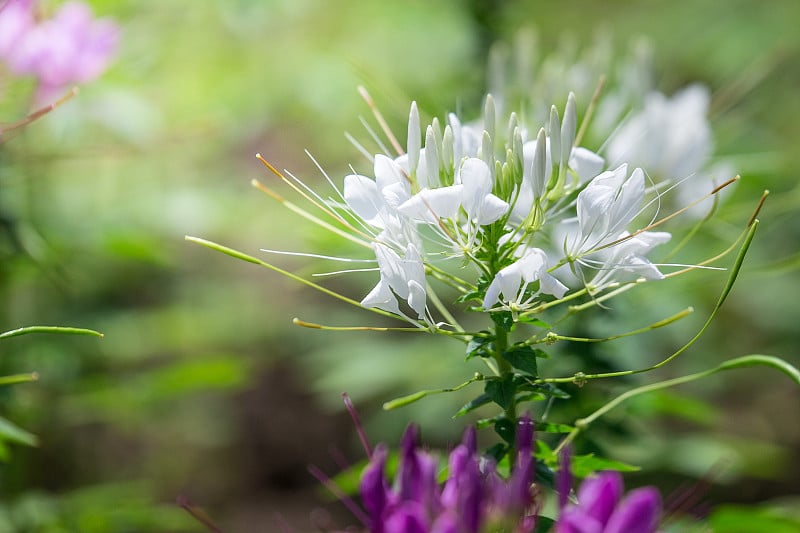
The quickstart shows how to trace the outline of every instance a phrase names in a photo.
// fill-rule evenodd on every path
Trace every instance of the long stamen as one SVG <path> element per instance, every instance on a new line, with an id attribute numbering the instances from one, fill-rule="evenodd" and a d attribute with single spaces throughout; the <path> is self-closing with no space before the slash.
<path id="1" fill-rule="evenodd" d="M 251 180 L 252 185 L 277 201 L 290 210 L 312 222 L 350 241 L 365 247 L 371 248 L 370 243 L 335 227 L 320 219 L 293 203 L 287 200 L 259 181 L 255 179 Z M 366 239 L 372 238 L 355 228 L 354 228 L 345 221 L 342 221 L 345 226 Z"/>
<path id="2" fill-rule="evenodd" d="M 360 94 L 370 109 L 381 128 L 391 143 L 397 154 L 399 156 L 404 154 L 404 150 L 392 132 L 387 123 L 375 104 L 372 98 L 363 86 L 359 86 L 357 89 Z"/>

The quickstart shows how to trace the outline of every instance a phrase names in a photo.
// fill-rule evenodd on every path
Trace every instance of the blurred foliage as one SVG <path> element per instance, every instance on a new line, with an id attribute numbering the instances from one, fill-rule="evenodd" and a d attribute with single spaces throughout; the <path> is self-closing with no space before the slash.
<path id="1" fill-rule="evenodd" d="M 145 6 L 136 1 L 91 1 L 97 14 L 118 18 L 124 29 L 121 55 L 110 72 L 61 109 L 2 146 L 0 153 L 0 211 L 8 229 L 0 235 L 0 322 L 4 330 L 31 323 L 86 327 L 105 333 L 103 342 L 56 336 L 28 336 L 1 342 L 0 375 L 37 370 L 39 383 L 0 389 L 3 415 L 39 437 L 39 448 L 14 448 L 11 461 L 0 466 L 0 531 L 199 531 L 203 529 L 171 502 L 186 492 L 222 523 L 271 526 L 276 512 L 300 532 L 310 527 L 309 508 L 318 505 L 306 491 L 317 484 L 302 468 L 309 462 L 337 472 L 330 446 L 358 458 L 350 423 L 340 415 L 339 394 L 346 387 L 363 413 L 370 436 L 394 443 L 407 420 L 420 421 L 427 441 L 443 443 L 456 440 L 463 424 L 448 417 L 476 391 L 431 398 L 386 415 L 378 413 L 382 402 L 417 389 L 454 386 L 471 371 L 459 347 L 445 340 L 376 334 L 318 332 L 292 327 L 291 317 L 355 326 L 371 318 L 256 268 L 184 242 L 184 234 L 202 235 L 257 256 L 260 248 L 326 252 L 342 247 L 247 185 L 252 178 L 270 180 L 252 154 L 259 151 L 280 168 L 287 168 L 313 186 L 323 180 L 302 150 L 307 147 L 335 181 L 363 161 L 343 137 L 344 130 L 367 139 L 358 117 L 369 113 L 354 88 L 365 84 L 395 130 L 401 133 L 411 98 L 430 116 L 476 105 L 483 89 L 488 44 L 497 39 L 511 41 L 519 28 L 534 26 L 542 55 L 589 46 L 596 31 L 606 31 L 621 54 L 638 35 L 651 39 L 658 88 L 668 93 L 693 80 L 712 87 L 717 154 L 733 160 L 743 179 L 719 216 L 693 244 L 698 257 L 723 247 L 743 224 L 764 187 L 772 191 L 742 275 L 720 317 L 700 342 L 658 376 L 664 379 L 713 366 L 724 359 L 754 352 L 786 356 L 797 365 L 799 302 L 792 289 L 800 282 L 797 212 L 800 201 L 794 145 L 800 134 L 798 3 L 696 0 L 639 2 L 407 1 L 330 3 L 310 0 L 172 2 Z M 764 517 L 778 532 L 787 519 L 765 502 L 799 491 L 800 408 L 792 383 L 770 370 L 732 373 L 637 400 L 613 413 L 581 447 L 618 460 L 643 465 L 655 478 L 635 477 L 668 490 L 717 472 L 709 502 L 763 504 L 742 519 L 742 507 L 720 507 L 711 515 L 714 528 Z M 672 351 L 697 331 L 725 282 L 725 274 L 697 273 L 635 291 L 577 325 L 585 335 L 602 336 L 645 325 L 693 304 L 693 319 L 607 346 L 564 346 L 552 369 L 589 359 L 601 370 L 637 366 Z M 552 421 L 570 421 L 593 411 L 612 394 L 639 382 L 631 379 L 588 386 L 570 406 L 554 405 Z M 328 279 L 340 291 L 360 299 L 372 278 Z M 3 111 L 17 109 L 25 83 L 4 88 Z M 280 265 L 309 276 L 307 263 L 287 258 Z"/>

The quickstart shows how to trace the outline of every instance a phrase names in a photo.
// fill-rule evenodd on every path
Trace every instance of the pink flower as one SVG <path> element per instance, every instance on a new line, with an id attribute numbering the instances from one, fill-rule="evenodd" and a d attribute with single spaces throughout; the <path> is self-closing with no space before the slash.
<path id="1" fill-rule="evenodd" d="M 99 76 L 105 69 L 117 47 L 118 28 L 114 23 L 103 19 L 95 19 L 89 7 L 79 2 L 69 2 L 63 5 L 53 18 L 35 24 L 32 12 L 33 8 L 31 0 L 10 0 L 0 13 L 0 59 L 4 60 L 12 73 L 19 75 L 30 75 L 38 78 L 37 102 L 49 101 L 58 96 L 71 84 L 87 82 Z M 7 27 L 10 33 L 5 33 Z"/>
<path id="2" fill-rule="evenodd" d="M 6 60 L 18 47 L 19 42 L 30 30 L 35 24 L 32 0 L 10 0 L 0 5 L 0 59 Z"/>

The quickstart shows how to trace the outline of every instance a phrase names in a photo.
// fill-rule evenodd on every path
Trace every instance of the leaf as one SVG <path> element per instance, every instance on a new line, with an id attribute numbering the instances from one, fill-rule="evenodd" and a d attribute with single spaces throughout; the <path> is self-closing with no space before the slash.
<path id="1" fill-rule="evenodd" d="M 496 419 L 494 426 L 495 432 L 505 441 L 511 445 L 513 445 L 515 440 L 515 424 L 511 421 L 504 417 Z"/>
<path id="2" fill-rule="evenodd" d="M 492 399 L 489 395 L 484 393 L 470 401 L 459 409 L 452 417 L 455 418 L 462 416 L 475 409 L 486 404 L 490 403 Z"/>
<path id="3" fill-rule="evenodd" d="M 536 526 L 535 533 L 546 533 L 552 530 L 553 526 L 555 525 L 555 521 L 553 519 L 546 517 L 540 515 L 536 517 Z"/>
<path id="4" fill-rule="evenodd" d="M 513 376 L 510 375 L 503 379 L 499 378 L 488 380 L 485 387 L 485 392 L 490 398 L 494 402 L 504 409 L 508 408 L 514 400 L 516 389 L 516 385 L 513 379 Z"/>
<path id="5" fill-rule="evenodd" d="M 535 465 L 535 477 L 536 483 L 550 489 L 555 489 L 555 480 L 556 478 L 554 470 L 539 458 Z"/>
<path id="6" fill-rule="evenodd" d="M 474 357 L 491 358 L 494 351 L 494 336 L 487 332 L 487 336 L 483 337 L 474 337 L 468 342 L 466 350 L 466 361 Z"/>
<path id="7" fill-rule="evenodd" d="M 553 326 L 534 316 L 521 314 L 516 318 L 518 322 L 527 324 L 546 329 L 549 329 Z"/>
<path id="8" fill-rule="evenodd" d="M 553 467 L 557 466 L 558 462 L 557 456 L 545 441 L 538 439 L 536 441 L 537 452 L 536 450 L 536 457 L 545 464 Z"/>
<path id="9" fill-rule="evenodd" d="M 566 424 L 562 424 L 542 422 L 536 422 L 535 426 L 536 432 L 553 433 L 567 433 L 571 432 L 574 428 L 573 426 Z"/>
<path id="10" fill-rule="evenodd" d="M 36 436 L 29 432 L 17 426 L 8 420 L 0 416 L 0 439 L 7 441 L 30 446 L 38 446 L 38 440 Z"/>
<path id="11" fill-rule="evenodd" d="M 503 443 L 497 443 L 486 450 L 486 455 L 487 455 L 494 459 L 496 463 L 500 463 L 501 460 L 507 455 L 508 449 L 507 445 Z"/>
<path id="12" fill-rule="evenodd" d="M 471 291 L 463 294 L 457 298 L 456 303 L 465 303 L 470 301 L 474 301 L 482 303 L 483 299 L 484 291 L 478 290 L 474 290 L 476 291 Z"/>
<path id="13" fill-rule="evenodd" d="M 550 383 L 533 383 L 530 379 L 523 377 L 518 378 L 517 390 L 520 391 L 529 392 L 541 397 L 531 398 L 535 400 L 544 399 L 552 397 L 562 399 L 566 399 L 570 398 L 570 395 L 561 389 Z"/>
<path id="14" fill-rule="evenodd" d="M 538 370 L 535 350 L 529 346 L 517 345 L 504 352 L 502 356 L 507 361 L 516 369 L 533 377 L 538 377 Z"/>
<path id="15" fill-rule="evenodd" d="M 506 332 L 511 332 L 514 326 L 514 321 L 512 313 L 509 311 L 498 311 L 489 313 L 490 317 L 496 325 L 503 328 Z"/>
<path id="16" fill-rule="evenodd" d="M 585 478 L 598 471 L 611 470 L 622 472 L 632 472 L 639 471 L 640 467 L 631 465 L 618 461 L 597 457 L 593 454 L 586 454 L 588 455 L 573 456 L 571 460 L 571 470 L 574 475 L 579 478 Z"/>

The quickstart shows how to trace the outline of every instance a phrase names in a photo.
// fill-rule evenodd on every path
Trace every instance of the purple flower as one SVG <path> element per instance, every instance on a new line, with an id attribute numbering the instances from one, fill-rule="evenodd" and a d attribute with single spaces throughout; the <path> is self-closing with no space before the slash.
<path id="1" fill-rule="evenodd" d="M 661 514 L 661 500 L 659 492 L 653 487 L 645 487 L 634 490 L 621 499 L 623 492 L 623 481 L 619 472 L 601 472 L 596 476 L 584 480 L 578 491 L 576 504 L 570 504 L 562 508 L 560 515 L 556 524 L 556 533 L 655 533 Z M 566 487 L 559 487 L 562 492 Z"/>
<path id="2" fill-rule="evenodd" d="M 0 59 L 5 59 L 10 56 L 18 45 L 20 41 L 30 30 L 35 24 L 32 0 L 9 0 L 0 6 Z"/>
<path id="3" fill-rule="evenodd" d="M 102 73 L 116 50 L 118 30 L 116 25 L 107 20 L 93 18 L 90 8 L 81 2 L 66 2 L 53 18 L 36 23 L 33 16 L 33 2 L 29 0 L 9 0 L 0 13 L 0 56 L 13 74 L 34 76 L 38 79 L 37 102 L 48 102 L 61 94 L 69 85 L 90 81 Z"/>
<path id="4" fill-rule="evenodd" d="M 479 533 L 501 529 L 521 533 L 533 532 L 535 517 L 526 516 L 533 502 L 531 490 L 535 463 L 532 455 L 533 423 L 527 416 L 518 422 L 516 441 L 517 457 L 510 478 L 504 481 L 500 476 L 493 461 L 478 455 L 474 428 L 467 429 L 461 443 L 453 449 L 448 458 L 448 477 L 441 485 L 437 481 L 437 463 L 434 456 L 418 448 L 419 431 L 415 426 L 410 426 L 403 437 L 399 454 L 400 462 L 395 485 L 391 484 L 384 473 L 387 454 L 385 446 L 378 446 L 362 476 L 360 487 L 361 497 L 370 520 L 369 527 L 372 533 Z"/>

